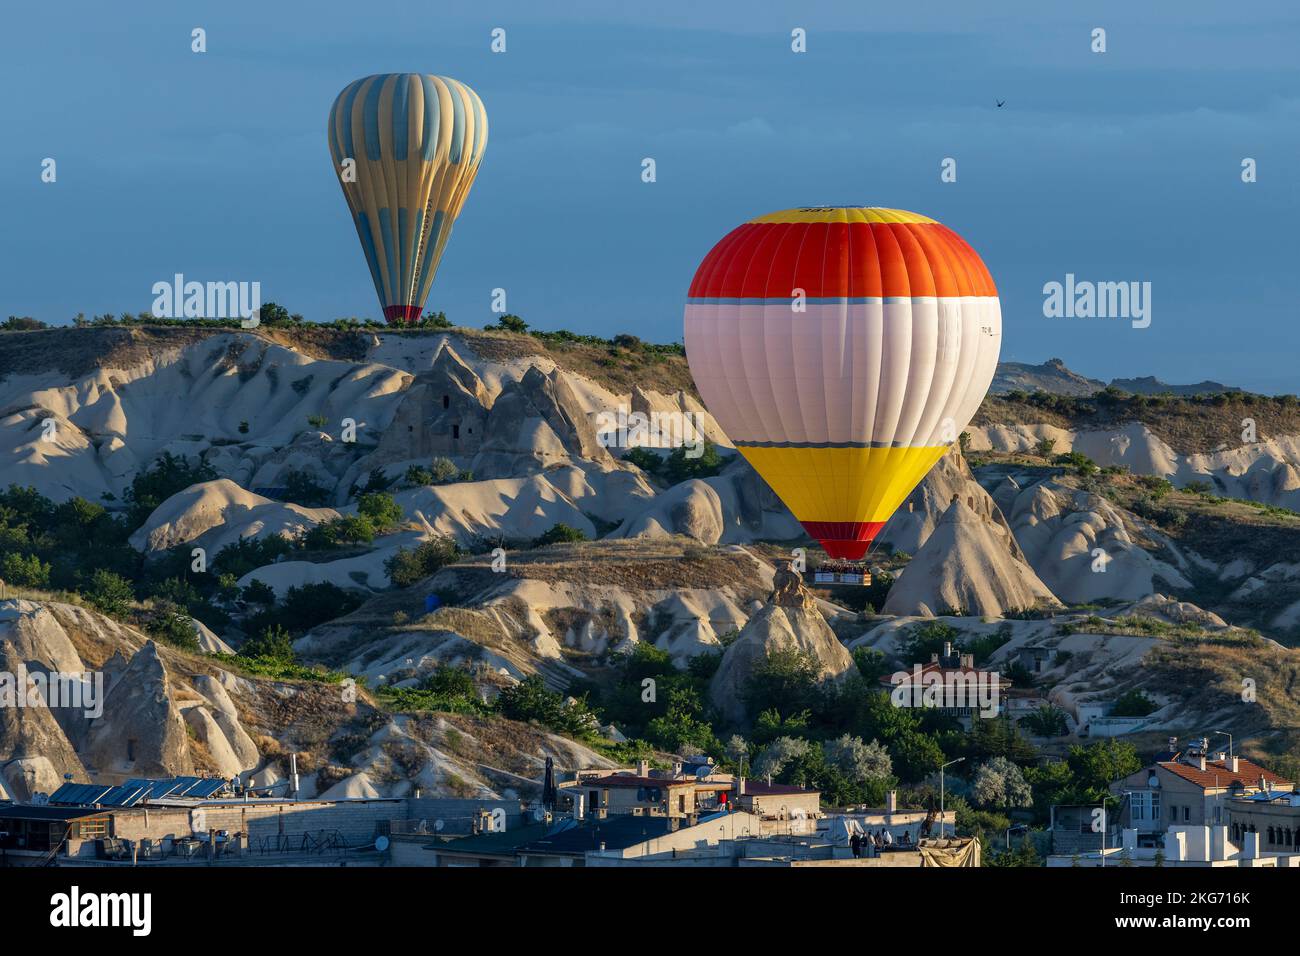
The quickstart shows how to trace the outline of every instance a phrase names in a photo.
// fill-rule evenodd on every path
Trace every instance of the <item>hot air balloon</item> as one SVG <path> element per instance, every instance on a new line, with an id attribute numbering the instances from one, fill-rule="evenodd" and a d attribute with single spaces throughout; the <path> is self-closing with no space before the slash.
<path id="1" fill-rule="evenodd" d="M 786 210 L 755 218 L 733 230 L 712 248 L 694 275 L 685 311 L 685 343 L 690 370 L 706 407 L 742 454 L 832 558 L 860 561 L 888 518 L 958 437 L 973 416 L 992 381 L 1000 349 L 1001 317 L 995 284 L 979 256 L 954 232 L 931 218 L 900 210 L 870 207 L 815 207 Z"/>
<path id="2" fill-rule="evenodd" d="M 403 73 L 370 76 L 351 83 L 340 93 L 331 108 L 327 133 L 330 152 L 387 320 L 393 324 L 418 321 L 454 223 L 469 193 L 485 151 L 488 129 L 484 106 L 473 90 L 453 78 Z"/>

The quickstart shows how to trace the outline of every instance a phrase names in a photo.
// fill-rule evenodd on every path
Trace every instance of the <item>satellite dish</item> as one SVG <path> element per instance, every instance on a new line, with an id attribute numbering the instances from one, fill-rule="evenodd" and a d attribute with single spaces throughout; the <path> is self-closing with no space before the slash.
<path id="1" fill-rule="evenodd" d="M 714 769 L 710 766 L 701 766 L 696 768 L 695 774 L 698 779 L 704 779 L 711 775 Z"/>
<path id="2" fill-rule="evenodd" d="M 1154 788 L 1158 788 L 1160 785 L 1160 781 L 1158 775 L 1153 774 L 1148 777 L 1148 786 Z"/>
<path id="3" fill-rule="evenodd" d="M 436 831 L 441 832 L 444 828 L 445 825 L 443 819 L 439 819 L 435 821 L 434 827 Z"/>
<path id="4" fill-rule="evenodd" d="M 380 835 L 375 839 L 374 846 L 377 851 L 382 852 L 386 851 L 389 846 L 389 840 L 387 836 Z"/>

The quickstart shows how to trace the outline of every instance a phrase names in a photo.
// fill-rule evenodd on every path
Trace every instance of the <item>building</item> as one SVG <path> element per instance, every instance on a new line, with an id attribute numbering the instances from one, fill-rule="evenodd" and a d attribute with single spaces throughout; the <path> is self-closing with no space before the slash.
<path id="1" fill-rule="evenodd" d="M 1110 833 L 1104 833 L 1100 826 L 1099 804 L 1089 805 L 1053 805 L 1050 809 L 1049 833 L 1051 837 L 1051 853 L 1056 854 L 1071 854 L 1099 851 L 1104 844 L 1114 846 L 1119 844 L 1118 832 L 1112 828 Z"/>
<path id="2" fill-rule="evenodd" d="M 1018 649 L 1016 656 L 1017 663 L 1033 674 L 1038 674 L 1051 669 L 1055 654 L 1054 649 L 1041 645 L 1025 645 Z"/>
<path id="3" fill-rule="evenodd" d="M 378 844 L 395 832 L 466 834 L 517 829 L 525 820 L 523 804 L 517 800 L 483 801 L 422 797 L 325 800 L 255 797 L 250 790 L 234 795 L 226 781 L 193 777 L 157 781 L 133 779 L 115 788 L 97 784 L 66 784 L 41 804 L 0 804 L 0 849 L 10 865 L 36 865 L 52 861 L 67 865 L 121 862 L 155 862 L 165 865 L 190 861 L 239 862 L 302 860 L 318 865 L 325 856 L 379 862 Z"/>
<path id="4" fill-rule="evenodd" d="M 960 838 L 900 845 L 870 856 L 854 857 L 846 840 L 836 838 L 838 831 L 814 826 L 771 833 L 767 821 L 758 815 L 737 809 L 717 811 L 693 821 L 638 813 L 580 820 L 565 818 L 525 826 L 516 831 L 457 838 L 396 836 L 392 848 L 391 862 L 397 866 L 550 867 L 783 867 L 836 866 L 882 868 L 979 865 L 979 842 Z"/>
<path id="5" fill-rule="evenodd" d="M 795 786 L 760 782 L 716 771 L 711 763 L 679 764 L 666 771 L 652 771 L 647 761 L 640 761 L 635 770 L 605 771 L 578 771 L 573 780 L 561 783 L 558 792 L 563 796 L 558 809 L 570 812 L 579 820 L 588 816 L 605 817 L 635 813 L 681 819 L 692 818 L 728 807 L 753 813 L 766 820 L 778 822 L 816 818 L 820 813 L 820 793 Z"/>
<path id="6" fill-rule="evenodd" d="M 1261 851 L 1265 853 L 1300 853 L 1300 792 L 1261 789 L 1253 793 L 1240 795 L 1229 800 L 1226 805 L 1229 836 L 1235 842 L 1244 842 L 1252 834 L 1257 834 Z"/>
<path id="7" fill-rule="evenodd" d="M 1110 790 L 1121 801 L 1118 810 L 1113 812 L 1117 826 L 1137 831 L 1139 846 L 1156 846 L 1160 835 L 1173 826 L 1220 826 L 1228 823 L 1228 806 L 1238 798 L 1268 791 L 1294 790 L 1294 783 L 1249 760 L 1210 749 L 1206 739 L 1195 741 L 1181 751 L 1177 750 L 1177 738 L 1171 738 L 1169 750 L 1149 766 L 1112 784 Z"/>
<path id="8" fill-rule="evenodd" d="M 1124 866 L 1180 868 L 1300 868 L 1300 853 L 1271 853 L 1264 850 L 1256 833 L 1248 833 L 1240 844 L 1230 839 L 1228 825 L 1206 826 L 1174 825 L 1167 829 L 1157 846 L 1142 846 L 1138 844 L 1138 831 L 1131 828 L 1123 829 L 1118 846 L 1109 845 L 1103 850 L 1067 854 L 1055 853 L 1047 858 L 1047 867 L 1107 867 Z"/>
<path id="9" fill-rule="evenodd" d="M 881 677 L 879 681 L 899 706 L 932 707 L 944 715 L 956 718 L 968 731 L 976 718 L 997 716 L 1000 712 L 1005 698 L 1012 688 L 1012 681 L 997 672 L 975 667 L 973 654 L 959 652 L 951 642 L 945 642 L 942 653 L 932 653 L 930 663 L 914 665 L 912 669 Z"/>

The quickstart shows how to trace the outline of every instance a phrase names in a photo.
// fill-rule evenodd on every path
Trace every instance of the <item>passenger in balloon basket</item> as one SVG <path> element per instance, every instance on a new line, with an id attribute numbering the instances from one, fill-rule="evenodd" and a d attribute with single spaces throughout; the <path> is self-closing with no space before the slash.
<path id="1" fill-rule="evenodd" d="M 836 558 L 827 558 L 814 569 L 813 574 L 814 583 L 835 583 L 857 585 L 869 584 L 872 578 L 866 560 L 854 561 Z"/>

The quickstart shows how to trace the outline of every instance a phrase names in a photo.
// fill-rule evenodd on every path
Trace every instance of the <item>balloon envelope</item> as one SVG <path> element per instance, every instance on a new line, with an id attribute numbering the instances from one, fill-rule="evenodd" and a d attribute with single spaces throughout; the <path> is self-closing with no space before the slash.
<path id="1" fill-rule="evenodd" d="M 402 73 L 371 76 L 352 82 L 339 94 L 329 114 L 328 146 L 387 320 L 396 323 L 418 320 L 455 220 L 461 211 L 482 159 L 487 139 L 487 118 L 481 100 L 468 86 L 447 77 Z"/>
<path id="2" fill-rule="evenodd" d="M 955 232 L 927 217 L 904 211 L 870 207 L 809 207 L 760 216 L 734 229 L 709 252 L 694 275 L 685 312 L 685 343 L 690 369 L 705 405 L 739 450 L 832 558 L 861 559 L 886 521 L 969 423 L 991 383 L 1000 351 L 1001 317 L 996 288 L 981 259 Z"/>

